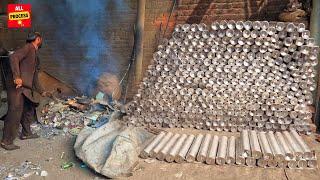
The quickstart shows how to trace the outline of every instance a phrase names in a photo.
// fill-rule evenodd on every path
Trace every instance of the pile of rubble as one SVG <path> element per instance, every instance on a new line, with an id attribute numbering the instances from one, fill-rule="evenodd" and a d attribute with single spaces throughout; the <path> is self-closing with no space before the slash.
<path id="1" fill-rule="evenodd" d="M 86 126 L 97 128 L 108 122 L 110 117 L 111 113 L 119 108 L 120 106 L 118 102 L 105 100 L 103 93 L 99 93 L 95 98 L 89 98 L 85 96 L 68 99 L 64 100 L 56 98 L 52 101 L 46 105 L 42 107 L 40 116 L 39 120 L 40 124 L 34 124 L 32 127 L 34 131 L 38 133 L 41 137 L 50 138 L 56 135 L 76 135 Z"/>

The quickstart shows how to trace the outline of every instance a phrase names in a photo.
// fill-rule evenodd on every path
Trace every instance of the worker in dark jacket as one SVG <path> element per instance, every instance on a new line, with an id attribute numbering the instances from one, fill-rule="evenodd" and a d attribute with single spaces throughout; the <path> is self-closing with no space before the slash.
<path id="1" fill-rule="evenodd" d="M 13 144 L 14 140 L 18 134 L 19 124 L 23 125 L 22 126 L 22 131 L 20 137 L 21 140 L 29 139 L 38 138 L 38 135 L 32 133 L 30 127 L 36 117 L 35 108 L 39 102 L 40 98 L 36 95 L 39 93 L 43 96 L 48 96 L 49 94 L 43 90 L 38 81 L 39 61 L 37 53 L 42 43 L 42 38 L 40 34 L 36 32 L 28 34 L 27 41 L 26 45 L 20 49 L 14 52 L 10 57 L 11 74 L 7 76 L 6 81 L 6 85 L 8 96 L 8 112 L 5 118 L 4 124 L 3 135 L 1 143 L 1 147 L 7 150 L 13 150 L 21 148 Z"/>

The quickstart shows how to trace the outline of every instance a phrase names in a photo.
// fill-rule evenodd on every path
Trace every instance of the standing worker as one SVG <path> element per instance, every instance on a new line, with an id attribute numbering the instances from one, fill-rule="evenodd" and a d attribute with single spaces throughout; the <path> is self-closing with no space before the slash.
<path id="1" fill-rule="evenodd" d="M 18 136 L 19 124 L 21 123 L 22 127 L 22 131 L 20 137 L 21 140 L 31 139 L 40 137 L 37 135 L 32 133 L 30 126 L 34 121 L 36 117 L 35 109 L 39 102 L 40 98 L 35 94 L 39 93 L 43 96 L 47 96 L 50 94 L 44 91 L 40 85 L 38 79 L 39 64 L 39 60 L 37 56 L 38 51 L 41 47 L 42 43 L 42 37 L 40 33 L 36 32 L 31 32 L 33 33 L 29 33 L 26 41 L 26 45 L 20 49 L 14 52 L 10 57 L 10 66 L 11 72 L 7 74 L 6 81 L 6 85 L 8 97 L 8 112 L 5 118 L 4 124 L 3 135 L 1 143 L 1 147 L 7 150 L 13 150 L 21 148 L 13 143 L 14 139 Z"/>

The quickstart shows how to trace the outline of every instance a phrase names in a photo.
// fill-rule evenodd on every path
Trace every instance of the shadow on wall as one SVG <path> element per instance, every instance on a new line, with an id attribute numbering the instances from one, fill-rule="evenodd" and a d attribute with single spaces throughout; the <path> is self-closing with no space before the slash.
<path id="1" fill-rule="evenodd" d="M 210 2 L 212 1 L 204 0 L 200 0 L 197 5 L 194 9 L 192 13 L 188 19 L 187 19 L 186 23 L 191 24 L 196 23 L 194 24 L 199 24 L 202 20 L 204 16 L 206 13 L 206 12 L 209 8 L 211 3 Z"/>
<path id="2" fill-rule="evenodd" d="M 273 7 L 270 1 L 268 0 L 263 0 L 259 2 L 256 0 L 245 0 L 245 16 L 247 20 L 278 20 L 278 15 L 280 14 L 273 14 L 269 12 L 272 12 L 271 8 Z M 289 3 L 289 0 L 284 0 L 280 3 L 280 1 L 278 2 L 279 6 L 285 4 Z"/>

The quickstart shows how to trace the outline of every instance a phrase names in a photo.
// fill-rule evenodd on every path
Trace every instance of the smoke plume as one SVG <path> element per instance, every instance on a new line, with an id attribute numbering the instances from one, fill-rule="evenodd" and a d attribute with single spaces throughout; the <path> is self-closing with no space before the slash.
<path id="1" fill-rule="evenodd" d="M 122 0 L 57 0 L 53 1 L 31 0 L 21 0 L 21 3 L 30 3 L 32 7 L 33 28 L 37 30 L 43 30 L 44 38 L 44 48 L 40 51 L 45 51 L 46 48 L 50 48 L 56 65 L 61 71 L 61 76 L 70 76 L 74 79 L 68 81 L 85 94 L 92 94 L 99 76 L 104 72 L 109 72 L 119 76 L 119 70 L 118 55 L 112 52 L 112 48 L 107 37 L 106 27 L 117 26 L 124 19 L 126 14 L 122 13 L 127 6 Z M 45 31 L 47 27 L 55 28 L 52 30 L 47 32 Z M 81 57 L 81 59 L 73 59 L 76 57 Z M 45 39 L 55 39 L 51 41 Z M 72 62 L 79 62 L 77 63 L 70 63 Z M 117 14 L 115 19 L 115 13 Z"/>

